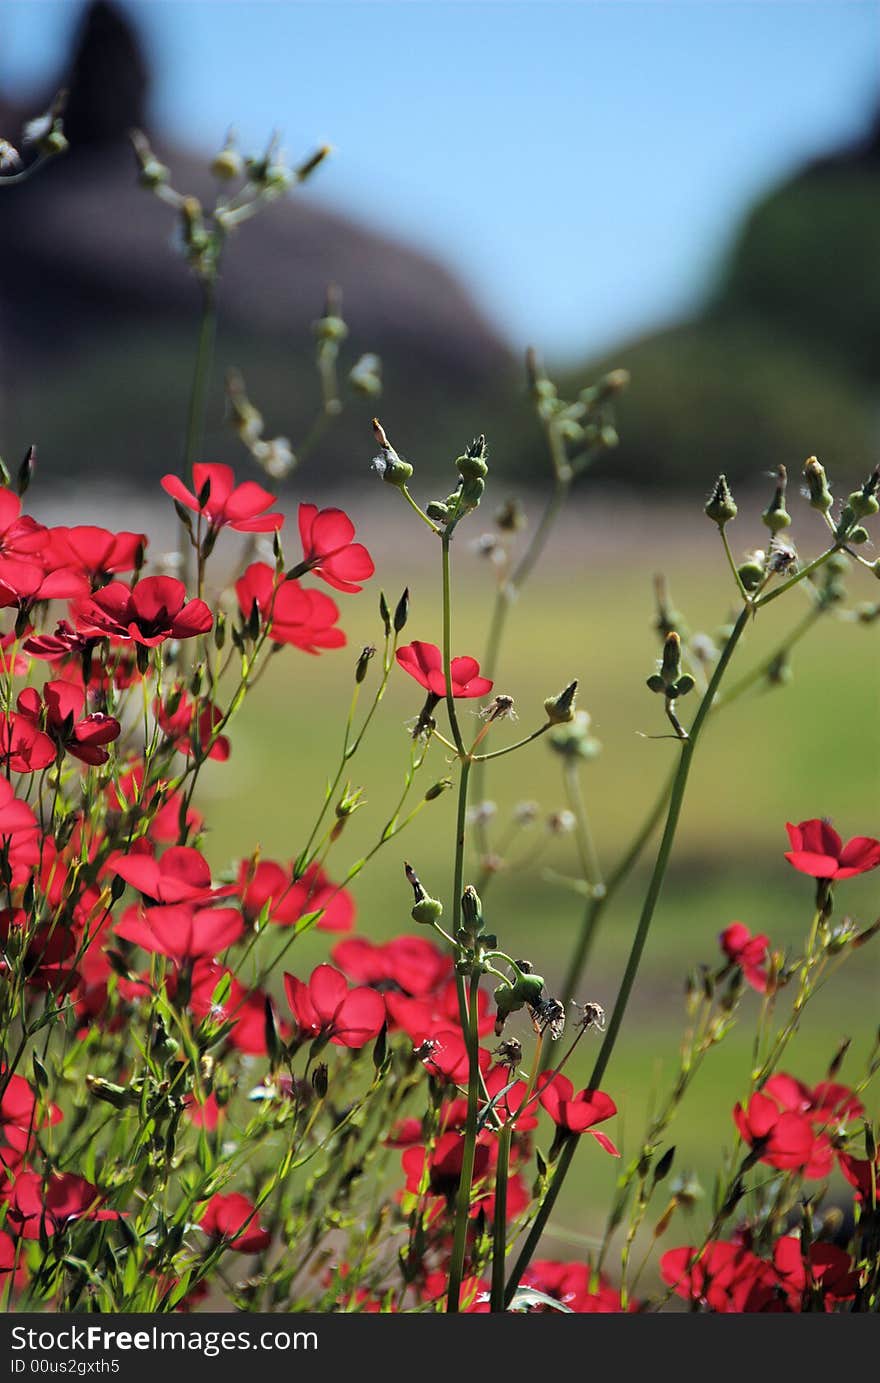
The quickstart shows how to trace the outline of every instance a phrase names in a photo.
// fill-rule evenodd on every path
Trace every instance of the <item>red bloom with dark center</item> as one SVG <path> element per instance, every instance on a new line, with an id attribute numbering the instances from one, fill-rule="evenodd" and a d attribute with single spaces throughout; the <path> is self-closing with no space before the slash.
<path id="1" fill-rule="evenodd" d="M 145 909 L 134 907 L 127 909 L 115 927 L 116 936 L 139 945 L 145 951 L 167 956 L 182 966 L 197 958 L 217 956 L 241 937 L 244 930 L 243 919 L 238 911 L 228 908 L 199 908 L 190 904 L 180 903 Z"/>
<path id="2" fill-rule="evenodd" d="M 212 626 L 213 618 L 207 605 L 200 599 L 186 600 L 186 589 L 182 582 L 170 577 L 152 576 L 139 581 L 132 589 L 120 582 L 112 582 L 89 598 L 76 603 L 74 611 L 78 631 L 89 636 L 129 640 L 147 647 L 156 647 L 168 638 L 183 639 L 207 632 Z"/>
<path id="3" fill-rule="evenodd" d="M 376 944 L 362 937 L 350 938 L 336 943 L 331 952 L 334 961 L 350 978 L 383 989 L 397 990 L 408 996 L 419 997 L 433 993 L 451 977 L 453 963 L 451 957 L 426 938 L 403 936 L 384 943 Z"/>
<path id="4" fill-rule="evenodd" d="M 35 635 L 26 639 L 23 645 L 24 651 L 34 657 L 57 662 L 69 660 L 82 655 L 91 644 L 91 640 L 77 632 L 67 620 L 58 621 L 55 634 Z"/>
<path id="5" fill-rule="evenodd" d="M 6 769 L 20 773 L 31 773 L 47 767 L 56 760 L 57 751 L 55 743 L 34 725 L 30 718 L 13 712 L 6 716 L 0 715 L 0 764 Z"/>
<path id="6" fill-rule="evenodd" d="M 205 958 L 196 961 L 193 968 L 190 1007 L 193 1013 L 201 1019 L 211 1018 L 217 1024 L 232 1023 L 228 1039 L 232 1047 L 248 1055 L 266 1056 L 266 1007 L 267 995 L 260 989 L 247 990 L 235 977 L 228 968 Z M 226 999 L 219 1005 L 213 1000 L 218 985 L 226 976 L 229 980 L 229 989 Z M 278 1021 L 278 1030 L 285 1041 L 289 1039 L 292 1030 L 288 1024 Z"/>
<path id="7" fill-rule="evenodd" d="M 263 859 L 254 868 L 251 861 L 245 859 L 240 866 L 237 886 L 245 916 L 255 921 L 268 906 L 267 921 L 276 925 L 289 926 L 310 914 L 324 910 L 315 926 L 323 931 L 342 932 L 350 930 L 354 924 L 355 906 L 350 893 L 334 885 L 316 862 L 309 866 L 300 879 L 293 881 L 292 866 L 285 867 L 273 861 Z"/>
<path id="8" fill-rule="evenodd" d="M 456 1195 L 460 1183 L 465 1139 L 457 1132 L 446 1132 L 439 1137 L 430 1156 L 429 1188 L 433 1194 L 449 1197 Z M 406 1190 L 418 1195 L 425 1166 L 426 1150 L 423 1146 L 406 1148 L 401 1160 L 406 1179 Z M 489 1169 L 491 1153 L 487 1142 L 483 1136 L 476 1144 L 473 1173 L 473 1180 L 476 1184 L 485 1177 Z"/>
<path id="9" fill-rule="evenodd" d="M 818 1287 L 826 1311 L 830 1311 L 836 1302 L 852 1299 L 858 1289 L 859 1277 L 848 1254 L 835 1244 L 819 1242 L 811 1244 L 804 1255 L 804 1246 L 799 1238 L 785 1235 L 774 1244 L 773 1262 L 791 1311 L 803 1310 L 805 1295 Z"/>
<path id="10" fill-rule="evenodd" d="M 385 1021 L 385 1007 L 381 996 L 368 987 L 349 989 L 344 976 L 330 965 L 324 964 L 315 968 L 307 985 L 289 973 L 284 974 L 285 991 L 301 1037 L 327 1037 L 335 1044 L 359 1049 L 377 1036 Z"/>
<path id="11" fill-rule="evenodd" d="M 722 932 L 719 939 L 721 947 L 730 962 L 740 967 L 748 984 L 757 991 L 762 993 L 766 991 L 767 983 L 767 967 L 769 959 L 769 938 L 763 934 L 752 935 L 747 927 L 735 921 Z"/>
<path id="12" fill-rule="evenodd" d="M 584 1089 L 575 1095 L 572 1083 L 567 1077 L 547 1071 L 541 1075 L 537 1087 L 540 1092 L 540 1102 L 558 1127 L 575 1134 L 590 1132 L 604 1150 L 614 1157 L 620 1155 L 612 1140 L 605 1134 L 595 1130 L 593 1126 L 613 1116 L 617 1111 L 616 1105 L 609 1095 L 599 1090 Z"/>
<path id="13" fill-rule="evenodd" d="M 778 1169 L 799 1171 L 807 1178 L 822 1178 L 828 1175 L 833 1164 L 833 1153 L 828 1138 L 815 1133 L 809 1118 L 803 1114 L 783 1107 L 768 1095 L 759 1091 L 752 1095 L 746 1108 L 737 1103 L 734 1110 L 734 1121 L 745 1142 L 760 1150 L 759 1160 Z"/>
<path id="14" fill-rule="evenodd" d="M 82 686 L 65 681 L 53 681 L 45 684 L 42 699 L 34 687 L 27 688 L 19 695 L 17 703 L 19 714 L 39 729 L 44 729 L 59 747 L 86 764 L 99 765 L 108 762 L 109 752 L 103 747 L 118 738 L 121 730 L 119 722 L 114 718 L 99 712 L 81 716 L 85 706 L 85 693 Z"/>
<path id="15" fill-rule="evenodd" d="M 164 476 L 161 482 L 163 489 L 183 506 L 203 516 L 213 530 L 228 527 L 240 532 L 268 532 L 280 529 L 284 522 L 284 516 L 279 513 L 267 513 L 276 497 L 251 480 L 236 486 L 233 469 L 227 465 L 196 463 L 193 468 L 194 493 L 186 487 L 180 478 L 171 474 Z M 207 495 L 203 502 L 199 502 L 207 486 Z"/>
<path id="16" fill-rule="evenodd" d="M 159 726 L 178 751 L 186 755 L 193 755 L 194 728 L 201 753 L 216 761 L 225 762 L 230 756 L 230 741 L 226 735 L 214 735 L 223 720 L 221 709 L 204 698 L 193 700 L 178 686 L 173 690 L 178 702 L 173 712 L 157 700 L 154 707 Z"/>
<path id="17" fill-rule="evenodd" d="M 385 999 L 390 1028 L 404 1030 L 417 1046 L 423 1039 L 435 1037 L 439 1029 L 448 1029 L 459 1020 L 458 996 L 454 980 L 449 980 L 442 987 L 421 998 L 416 998 L 392 991 L 385 993 Z M 494 1019 L 490 1009 L 490 1000 L 485 991 L 480 990 L 478 996 L 478 1034 L 483 1037 L 494 1028 Z"/>
<path id="18" fill-rule="evenodd" d="M 27 1239 L 39 1239 L 42 1233 L 49 1235 L 57 1233 L 71 1221 L 84 1218 L 95 1220 L 119 1219 L 118 1212 L 98 1209 L 103 1195 L 94 1185 L 74 1173 L 52 1174 L 45 1180 L 35 1172 L 25 1171 L 17 1175 L 9 1197 L 6 1224 L 15 1234 Z"/>
<path id="19" fill-rule="evenodd" d="M 363 545 L 353 542 L 355 527 L 349 517 L 337 507 L 320 510 L 314 504 L 301 504 L 299 508 L 299 528 L 303 549 L 303 565 L 325 580 L 329 585 L 342 592 L 355 593 L 362 589 L 361 583 L 373 575 L 375 568 L 369 553 Z"/>
<path id="20" fill-rule="evenodd" d="M 270 638 L 277 643 L 291 645 L 315 655 L 324 649 L 343 647 L 347 641 L 343 631 L 335 627 L 340 612 L 334 601 L 323 592 L 303 589 L 298 581 L 279 578 L 267 563 L 253 563 L 235 585 L 241 612 L 246 620 L 250 618 L 255 607 L 264 625 L 268 622 Z"/>
<path id="21" fill-rule="evenodd" d="M 786 827 L 792 848 L 784 857 L 798 870 L 812 877 L 828 881 L 845 879 L 870 871 L 880 866 L 880 840 L 862 836 L 854 837 L 844 845 L 841 838 L 828 821 L 814 819 L 795 825 L 788 823 Z"/>
<path id="22" fill-rule="evenodd" d="M 63 925 L 42 924 L 33 929 L 29 922 L 28 916 L 22 908 L 8 908 L 0 911 L 0 942 L 5 950 L 11 937 L 15 936 L 21 952 L 16 963 L 16 970 L 30 987 L 39 991 L 49 991 L 57 996 L 68 991 L 77 983 L 79 976 L 73 966 L 79 947 L 78 933 Z M 9 966 L 5 958 L 0 958 L 0 978 L 8 973 Z M 21 939 L 26 933 L 27 941 L 24 946 Z"/>
<path id="23" fill-rule="evenodd" d="M 414 642 L 397 650 L 396 659 L 401 667 L 431 694 L 439 699 L 446 696 L 446 685 L 441 651 L 437 646 L 420 641 Z M 479 675 L 479 663 L 471 657 L 462 656 L 451 659 L 450 670 L 453 697 L 457 699 L 468 699 L 482 697 L 492 690 L 493 682 Z"/>
<path id="24" fill-rule="evenodd" d="M 99 584 L 111 575 L 134 570 L 147 542 L 146 534 L 126 531 L 115 533 L 101 527 L 85 525 L 70 527 L 53 527 L 48 532 L 48 553 L 51 567 L 65 567 L 78 571 L 89 578 L 92 583 Z"/>
<path id="25" fill-rule="evenodd" d="M 24 1078 L 12 1073 L 0 1100 L 0 1129 L 8 1145 L 22 1152 L 26 1151 L 34 1133 L 40 1128 L 54 1125 L 61 1121 L 63 1117 L 60 1109 L 53 1104 L 43 1107 L 38 1096 Z"/>
<path id="26" fill-rule="evenodd" d="M 226 1194 L 217 1193 L 208 1201 L 206 1209 L 199 1223 L 199 1227 L 212 1238 L 226 1242 L 228 1247 L 238 1252 L 249 1253 L 259 1252 L 268 1247 L 271 1241 L 271 1234 L 259 1224 L 257 1209 L 246 1196 L 235 1192 Z"/>
<path id="27" fill-rule="evenodd" d="M 193 847 L 171 846 L 158 859 L 147 853 L 134 853 L 115 859 L 114 871 L 140 892 L 156 902 L 164 904 L 173 904 L 198 900 L 206 901 L 213 897 L 226 896 L 235 891 L 232 885 L 213 890 L 210 867 L 200 852 Z"/>

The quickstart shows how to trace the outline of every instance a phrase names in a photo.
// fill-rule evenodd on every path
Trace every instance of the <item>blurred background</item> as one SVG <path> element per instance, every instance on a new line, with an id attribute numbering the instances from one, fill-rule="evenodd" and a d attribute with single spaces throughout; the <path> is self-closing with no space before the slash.
<path id="1" fill-rule="evenodd" d="M 373 410 L 414 465 L 419 498 L 452 488 L 451 460 L 479 430 L 490 438 L 493 487 L 471 529 L 477 538 L 503 499 L 517 493 L 534 525 L 549 472 L 525 383 L 524 347 L 534 344 L 566 398 L 617 365 L 633 376 L 619 409 L 620 443 L 581 485 L 536 576 L 517 602 L 497 684 L 516 696 L 523 729 L 539 722 L 542 699 L 576 675 L 603 753 L 582 772 L 601 860 L 611 869 L 652 804 L 672 760 L 659 708 L 643 686 L 657 653 L 651 578 L 661 569 L 690 629 L 714 637 L 731 613 L 731 581 L 701 504 L 719 470 L 738 487 L 737 552 L 762 544 L 771 471 L 816 453 L 845 493 L 878 461 L 880 74 L 877 3 L 563 4 L 23 3 L 7 0 L 0 15 L 0 134 L 9 139 L 65 85 L 70 152 L 3 200 L 0 239 L 0 451 L 10 462 L 36 441 L 40 463 L 31 506 L 40 517 L 172 529 L 155 482 L 180 462 L 199 311 L 198 291 L 175 244 L 173 213 L 139 187 L 127 131 L 144 128 L 181 191 L 212 196 L 208 164 L 234 124 L 244 152 L 259 151 L 275 129 L 294 163 L 327 141 L 335 152 L 306 186 L 241 228 L 226 254 L 204 457 L 254 468 L 225 417 L 224 370 L 239 367 L 272 435 L 303 439 L 321 403 L 311 330 L 331 281 L 342 290 L 348 366 L 366 351 L 382 356 L 383 399 L 353 399 L 280 496 L 344 502 L 378 561 L 372 595 L 340 598 L 351 650 L 378 638 L 374 590 L 412 588 L 411 636 L 439 641 L 436 555 L 371 471 Z M 637 995 L 607 1082 L 622 1110 L 618 1138 L 632 1152 L 649 1110 L 674 1078 L 685 972 L 717 956 L 717 934 L 735 917 L 787 947 L 808 929 L 812 889 L 784 863 L 784 821 L 829 814 L 844 835 L 880 834 L 877 630 L 849 610 L 824 617 L 792 656 L 792 684 L 765 694 L 760 683 L 707 734 Z M 210 767 L 204 799 L 215 866 L 259 842 L 266 855 L 291 858 L 311 820 L 349 702 L 352 656 L 279 658 L 239 723 L 230 764 Z M 518 800 L 539 800 L 540 818 L 515 844 L 489 890 L 494 928 L 551 979 L 560 977 L 583 904 L 553 876 L 577 872 L 572 838 L 551 836 L 545 818 L 564 804 L 559 759 L 543 746 L 500 762 L 488 785 L 498 841 Z M 857 1080 L 877 1021 L 878 964 L 868 949 L 819 998 L 787 1066 L 806 1081 L 820 1080 L 840 1038 L 855 1039 L 844 1075 Z M 749 1022 L 702 1073 L 675 1135 L 679 1163 L 707 1178 L 733 1133 L 728 1111 L 748 1080 Z M 379 725 L 356 769 L 375 810 L 353 817 L 330 869 L 337 875 L 369 845 L 396 796 L 408 750 L 403 722 L 419 710 L 415 688 L 394 677 Z M 615 1168 L 588 1149 L 554 1220 L 548 1251 L 574 1254 L 594 1236 Z M 462 540 L 457 557 L 456 651 L 482 655 L 496 574 L 492 564 Z M 373 938 L 400 932 L 409 916 L 394 848 L 358 881 L 359 927 Z M 644 875 L 609 910 L 583 996 L 612 1006 Z M 448 889 L 453 806 L 445 797 L 424 812 L 404 847 L 429 887 Z M 806 613 L 801 591 L 772 605 L 743 648 L 739 676 L 756 666 Z M 792 485 L 793 538 L 805 554 L 820 550 L 822 529 Z M 843 904 L 865 923 L 877 914 L 876 875 L 847 886 Z M 852 576 L 850 607 L 877 599 L 880 589 L 864 571 Z M 303 971 L 324 952 L 325 939 L 302 943 Z"/>

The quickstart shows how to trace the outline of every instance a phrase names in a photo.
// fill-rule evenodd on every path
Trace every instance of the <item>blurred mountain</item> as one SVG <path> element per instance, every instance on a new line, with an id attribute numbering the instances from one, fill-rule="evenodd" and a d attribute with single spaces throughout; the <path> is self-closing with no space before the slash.
<path id="1" fill-rule="evenodd" d="M 46 107 L 58 87 L 69 89 L 64 123 L 71 149 L 22 186 L 3 195 L 0 254 L 7 269 L 0 282 L 0 439 L 9 459 L 33 440 L 38 444 L 41 473 L 69 477 L 90 473 L 130 481 L 157 477 L 180 459 L 199 312 L 198 287 L 173 243 L 175 212 L 139 186 L 128 131 L 145 128 L 178 189 L 211 200 L 216 187 L 204 159 L 171 144 L 150 126 L 150 66 L 125 10 L 100 0 L 85 9 L 69 62 L 50 92 L 37 94 L 25 112 L 0 105 L 0 130 L 15 142 L 22 120 Z M 451 273 L 427 257 L 318 207 L 311 185 L 268 207 L 231 239 L 223 266 L 217 363 L 210 403 L 206 457 L 247 461 L 235 437 L 223 425 L 223 369 L 232 364 L 243 370 L 251 397 L 266 417 L 267 435 L 304 436 L 320 399 L 310 324 L 323 312 L 325 288 L 332 281 L 341 287 L 350 336 L 341 362 L 350 366 L 363 351 L 382 356 L 387 394 L 380 404 L 360 399 L 349 408 L 321 449 L 322 483 L 367 471 L 374 449 L 368 418 L 378 408 L 397 446 L 435 463 L 455 456 L 512 389 L 514 369 L 506 346 Z"/>
<path id="2" fill-rule="evenodd" d="M 566 378 L 563 391 L 574 391 L 605 366 L 625 365 L 634 381 L 621 410 L 621 446 L 604 464 L 601 474 L 641 485 L 680 487 L 696 480 L 705 485 L 721 470 L 735 480 L 754 480 L 783 462 L 795 473 L 808 455 L 817 454 L 831 472 L 855 481 L 877 463 L 880 438 L 880 260 L 876 254 L 880 224 L 880 112 L 874 124 L 857 144 L 810 164 L 763 199 L 750 211 L 736 236 L 714 292 L 697 318 L 619 348 L 608 361 L 590 361 Z"/>

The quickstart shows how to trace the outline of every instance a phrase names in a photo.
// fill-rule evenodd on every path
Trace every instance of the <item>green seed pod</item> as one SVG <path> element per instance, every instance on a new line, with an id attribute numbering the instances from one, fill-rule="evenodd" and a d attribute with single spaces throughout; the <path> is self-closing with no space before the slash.
<path id="1" fill-rule="evenodd" d="M 504 981 L 497 986 L 494 992 L 494 997 L 498 1010 L 499 1016 L 506 1016 L 523 1008 L 525 1000 L 517 996 L 512 985 Z"/>
<path id="2" fill-rule="evenodd" d="M 561 725 L 573 721 L 575 716 L 575 702 L 578 685 L 578 681 L 574 680 L 555 696 L 548 697 L 543 703 L 548 722 L 554 725 Z"/>
<path id="3" fill-rule="evenodd" d="M 750 592 L 757 589 L 764 577 L 764 569 L 763 564 L 751 559 L 741 564 L 737 569 L 740 580 L 746 591 Z"/>
<path id="4" fill-rule="evenodd" d="M 738 510 L 727 482 L 726 476 L 722 474 L 718 478 L 712 493 L 705 506 L 705 514 L 721 528 L 737 517 Z"/>
<path id="5" fill-rule="evenodd" d="M 848 536 L 849 542 L 855 545 L 861 545 L 869 540 L 869 533 L 862 525 L 858 525 L 852 528 Z"/>
<path id="6" fill-rule="evenodd" d="M 513 993 L 516 998 L 528 1004 L 535 1005 L 540 1001 L 542 991 L 544 987 L 544 978 L 536 974 L 519 972 L 513 984 Z"/>
<path id="7" fill-rule="evenodd" d="M 464 454 L 457 458 L 455 464 L 460 474 L 465 481 L 484 480 L 488 474 L 488 467 L 487 460 L 488 452 L 485 436 L 481 434 L 478 438 L 473 441 Z"/>
<path id="8" fill-rule="evenodd" d="M 442 903 L 438 900 L 425 896 L 415 904 L 411 911 L 412 919 L 421 925 L 433 925 L 441 919 L 443 912 Z"/>
<path id="9" fill-rule="evenodd" d="M 860 519 L 875 515 L 880 509 L 880 503 L 875 494 L 871 493 L 866 495 L 863 490 L 857 490 L 848 497 L 847 503 L 855 518 Z"/>
<path id="10" fill-rule="evenodd" d="M 777 483 L 774 495 L 767 508 L 762 515 L 762 520 L 767 528 L 774 534 L 782 531 L 791 525 L 791 517 L 785 509 L 785 499 L 787 480 L 787 474 L 784 466 L 780 464 L 777 474 Z"/>

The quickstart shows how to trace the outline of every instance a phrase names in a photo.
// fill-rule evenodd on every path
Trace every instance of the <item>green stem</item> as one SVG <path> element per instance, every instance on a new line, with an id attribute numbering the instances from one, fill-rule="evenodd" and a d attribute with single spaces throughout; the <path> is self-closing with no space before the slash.
<path id="1" fill-rule="evenodd" d="M 492 1313 L 503 1312 L 505 1308 L 504 1292 L 505 1281 L 507 1211 L 507 1194 L 510 1150 L 514 1122 L 508 1116 L 498 1137 L 498 1158 L 495 1181 L 492 1272 L 490 1309 Z"/>
<path id="2" fill-rule="evenodd" d="M 843 546 L 840 542 L 835 542 L 831 547 L 800 570 L 793 576 L 776 588 L 754 601 L 754 608 L 758 609 L 773 601 L 810 575 L 819 568 Z"/>
<path id="3" fill-rule="evenodd" d="M 460 758 L 465 759 L 465 749 L 457 718 L 453 695 L 451 673 L 451 601 L 450 556 L 449 549 L 452 532 L 448 529 L 441 536 L 442 558 L 442 608 L 443 642 L 442 652 L 445 687 L 445 700 L 454 742 Z"/>
<path id="4" fill-rule="evenodd" d="M 196 358 L 190 396 L 184 457 L 183 480 L 190 486 L 194 485 L 193 468 L 199 457 L 203 439 L 207 388 L 213 359 L 217 320 L 216 286 L 213 280 L 202 281 L 202 308 Z"/>
<path id="5" fill-rule="evenodd" d="M 670 795 L 675 775 L 673 773 L 665 784 L 652 809 L 626 853 L 605 881 L 604 892 L 591 898 L 586 906 L 577 942 L 562 990 L 562 1001 L 567 1008 L 580 984 L 601 916 L 614 895 L 632 871 L 648 841 L 653 834 L 662 816 Z"/>
<path id="6" fill-rule="evenodd" d="M 609 1024 L 589 1081 L 589 1088 L 598 1088 L 609 1063 L 630 998 L 653 917 L 661 892 L 675 837 L 691 764 L 698 740 L 729 662 L 752 614 L 750 607 L 743 606 L 716 666 L 691 728 L 689 738 L 681 743 L 680 757 L 672 786 L 665 825 L 656 860 L 624 974 Z M 507 1297 L 509 1302 L 536 1248 L 570 1165 L 578 1139 L 574 1137 L 562 1150 L 550 1185 L 508 1282 Z"/>
<path id="7" fill-rule="evenodd" d="M 466 1122 L 461 1171 L 456 1205 L 454 1237 L 447 1302 L 447 1313 L 459 1312 L 468 1229 L 470 1222 L 470 1199 L 475 1158 L 478 1106 L 480 1083 L 478 1021 L 479 971 L 475 970 L 471 975 L 469 1001 L 469 1018 L 466 1034 L 469 1062 L 469 1073 Z"/>

